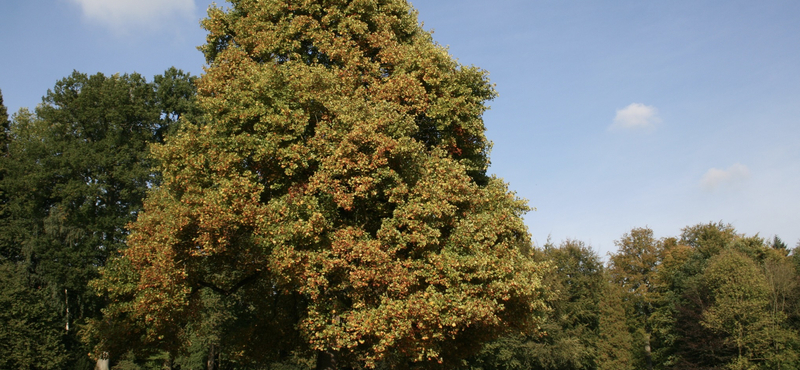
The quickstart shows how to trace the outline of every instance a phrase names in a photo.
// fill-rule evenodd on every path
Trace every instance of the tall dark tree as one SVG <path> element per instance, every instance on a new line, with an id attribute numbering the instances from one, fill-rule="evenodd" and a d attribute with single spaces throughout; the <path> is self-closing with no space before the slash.
<path id="1" fill-rule="evenodd" d="M 567 240 L 558 247 L 547 245 L 544 250 L 544 257 L 554 265 L 554 273 L 551 277 L 553 289 L 559 292 L 556 298 L 550 303 L 553 311 L 547 324 L 544 328 L 551 327 L 540 348 L 541 352 L 535 356 L 540 363 L 537 369 L 593 369 L 597 367 L 597 354 L 596 350 L 600 328 L 600 309 L 605 289 L 607 284 L 602 263 L 597 255 L 580 241 Z"/>
<path id="2" fill-rule="evenodd" d="M 66 361 L 67 355 L 61 340 L 61 334 L 63 330 L 61 316 L 49 309 L 47 302 L 51 300 L 49 291 L 30 286 L 24 266 L 16 263 L 16 253 L 8 253 L 13 250 L 5 233 L 0 233 L 0 308 L 0 369 L 30 369 L 34 368 L 51 369 L 59 368 Z M 2 128 L 0 135 L 0 182 L 8 175 L 8 163 L 5 159 L 8 155 L 10 132 L 10 122 L 0 93 L 0 124 Z M 0 223 L 5 224 L 9 219 L 8 205 L 9 197 L 5 189 L 0 189 Z"/>
<path id="3" fill-rule="evenodd" d="M 172 68 L 154 84 L 137 74 L 106 76 L 99 74 L 90 76 L 76 72 L 56 83 L 33 113 L 23 110 L 16 114 L 9 128 L 8 154 L 0 160 L 4 174 L 0 187 L 7 198 L 0 226 L 2 262 L 13 284 L 7 286 L 11 293 L 29 297 L 17 301 L 17 305 L 30 305 L 30 312 L 39 312 L 47 318 L 36 324 L 43 334 L 31 338 L 32 342 L 45 341 L 51 350 L 38 354 L 42 362 L 32 368 L 81 368 L 93 366 L 86 354 L 91 350 L 79 341 L 78 329 L 90 318 L 99 316 L 105 301 L 88 287 L 88 282 L 98 276 L 97 270 L 123 246 L 127 235 L 126 224 L 134 219 L 142 206 L 142 199 L 149 188 L 158 182 L 158 176 L 153 172 L 148 145 L 163 140 L 163 135 L 181 114 L 192 110 L 190 102 L 194 99 L 192 77 Z M 26 308 L 17 311 L 21 316 L 9 320 L 35 320 L 27 317 Z M 17 350 L 0 356 L 17 359 Z M 173 100 L 159 99 L 158 91 L 174 89 L 161 94 Z M 54 325 L 52 317 L 57 317 L 58 325 Z M 47 363 L 46 358 L 60 358 Z M 52 338 L 60 339 L 52 345 Z"/>
<path id="4" fill-rule="evenodd" d="M 8 137 L 9 132 L 10 124 L 8 113 L 3 101 L 2 91 L 0 91 L 0 129 L 2 132 L 0 135 L 0 152 L 4 154 L 7 153 L 7 148 L 9 136 Z"/>
<path id="5" fill-rule="evenodd" d="M 617 286 L 611 284 L 606 275 L 600 258 L 580 241 L 568 240 L 557 246 L 547 243 L 543 249 L 537 251 L 537 258 L 549 262 L 554 269 L 547 274 L 544 283 L 548 288 L 547 302 L 552 309 L 541 322 L 539 332 L 529 335 L 512 334 L 487 344 L 483 350 L 469 361 L 472 370 L 513 370 L 517 369 L 546 370 L 589 369 L 632 369 L 631 348 L 631 337 L 626 324 L 624 306 Z"/>
<path id="6" fill-rule="evenodd" d="M 634 338 L 629 331 L 625 300 L 627 292 L 620 286 L 612 282 L 606 269 L 605 280 L 606 284 L 601 292 L 601 299 L 599 305 L 599 327 L 595 353 L 596 357 L 595 361 L 598 370 L 631 370 L 637 368 L 636 353 Z"/>
<path id="7" fill-rule="evenodd" d="M 6 107 L 3 103 L 2 91 L 0 91 L 0 158 L 3 158 L 7 157 L 11 135 L 10 130 L 10 122 Z M 7 210 L 8 196 L 3 188 L 0 188 L 0 220 L 6 218 L 8 214 Z M 4 234 L 0 234 L 0 259 L 0 263 L 5 262 L 6 257 L 6 253 L 3 248 L 9 245 Z M 7 171 L 7 163 L 1 159 L 0 160 L 0 182 L 2 182 L 6 175 Z"/>
<path id="8" fill-rule="evenodd" d="M 653 367 L 652 359 L 651 338 L 652 329 L 650 323 L 650 316 L 655 311 L 656 292 L 654 288 L 661 245 L 660 241 L 654 238 L 652 229 L 646 228 L 635 228 L 614 243 L 619 247 L 618 252 L 610 256 L 610 261 L 609 273 L 613 281 L 625 290 L 625 298 L 629 303 L 633 314 L 634 326 L 638 330 L 645 367 L 649 369 Z"/>
<path id="9" fill-rule="evenodd" d="M 180 133 L 156 151 L 163 173 L 163 184 L 150 195 L 134 227 L 123 259 L 107 269 L 102 286 L 121 300 L 113 314 L 147 323 L 147 336 L 155 343 L 169 343 L 191 334 L 188 329 L 220 309 L 230 316 L 216 327 L 220 340 L 212 345 L 244 362 L 248 358 L 278 359 L 299 350 L 317 357 L 317 368 L 371 367 L 383 363 L 395 367 L 453 367 L 483 343 L 509 330 L 528 331 L 541 305 L 540 265 L 530 258 L 530 239 L 521 216 L 529 208 L 499 180 L 486 174 L 489 147 L 481 115 L 495 93 L 483 70 L 460 65 L 420 27 L 415 13 L 406 0 L 318 1 L 237 0 L 226 10 L 212 8 L 204 24 L 209 33 L 204 50 L 209 66 L 199 82 L 199 96 L 207 121 L 183 125 Z M 215 294 L 219 301 L 205 299 Z"/>

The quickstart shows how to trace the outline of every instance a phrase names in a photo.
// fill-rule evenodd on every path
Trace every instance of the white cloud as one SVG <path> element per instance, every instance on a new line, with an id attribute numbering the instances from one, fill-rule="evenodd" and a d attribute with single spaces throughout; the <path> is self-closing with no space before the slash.
<path id="1" fill-rule="evenodd" d="M 747 166 L 737 163 L 726 169 L 710 168 L 703 176 L 700 183 L 701 187 L 707 190 L 712 190 L 720 186 L 735 183 L 750 178 L 750 171 Z"/>
<path id="2" fill-rule="evenodd" d="M 645 128 L 650 128 L 661 121 L 657 115 L 658 111 L 655 107 L 637 103 L 633 103 L 624 108 L 617 110 L 613 123 L 610 128 L 632 129 Z"/>
<path id="3" fill-rule="evenodd" d="M 142 27 L 157 28 L 160 22 L 168 22 L 170 18 L 175 16 L 190 17 L 194 16 L 195 6 L 194 0 L 70 0 L 80 6 L 85 18 L 100 23 L 116 32 L 123 32 L 134 29 L 139 31 Z"/>

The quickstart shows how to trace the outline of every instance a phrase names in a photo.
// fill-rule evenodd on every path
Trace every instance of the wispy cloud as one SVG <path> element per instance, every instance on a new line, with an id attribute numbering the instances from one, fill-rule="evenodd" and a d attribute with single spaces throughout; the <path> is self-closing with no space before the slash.
<path id="1" fill-rule="evenodd" d="M 123 33 L 134 30 L 139 30 L 143 27 L 150 28 L 158 28 L 160 22 L 168 22 L 169 18 L 176 16 L 189 17 L 193 16 L 195 8 L 195 0 L 70 0 L 80 6 L 85 18 L 103 25 L 118 33 Z"/>
<path id="2" fill-rule="evenodd" d="M 701 187 L 706 190 L 712 190 L 721 186 L 736 183 L 748 179 L 750 176 L 750 171 L 748 167 L 739 163 L 737 163 L 726 169 L 711 168 L 704 174 L 700 182 Z"/>
<path id="3" fill-rule="evenodd" d="M 639 103 L 632 103 L 626 107 L 617 110 L 613 123 L 610 127 L 612 129 L 629 129 L 652 128 L 653 126 L 661 121 L 657 114 L 658 114 L 658 110 L 654 106 L 649 106 Z"/>

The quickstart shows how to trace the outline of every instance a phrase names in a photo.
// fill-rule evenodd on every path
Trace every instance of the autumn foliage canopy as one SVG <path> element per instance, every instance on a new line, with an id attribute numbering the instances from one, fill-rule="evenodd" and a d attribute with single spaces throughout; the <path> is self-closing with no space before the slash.
<path id="1" fill-rule="evenodd" d="M 530 258 L 530 238 L 520 216 L 529 209 L 501 180 L 487 175 L 489 143 L 484 135 L 483 113 L 496 93 L 483 70 L 459 64 L 420 27 L 415 12 L 405 0 L 234 0 L 227 9 L 212 8 L 203 24 L 210 34 L 202 49 L 209 65 L 198 83 L 199 101 L 205 117 L 182 122 L 180 131 L 153 149 L 163 177 L 148 196 L 121 257 L 104 267 L 98 286 L 112 298 L 104 323 L 94 323 L 98 331 L 131 330 L 138 325 L 145 340 L 170 346 L 217 312 L 213 327 L 220 344 L 244 359 L 274 358 L 297 352 L 328 354 L 338 363 L 372 367 L 382 362 L 426 367 L 450 366 L 508 330 L 529 331 L 544 307 L 540 295 L 543 266 Z"/>

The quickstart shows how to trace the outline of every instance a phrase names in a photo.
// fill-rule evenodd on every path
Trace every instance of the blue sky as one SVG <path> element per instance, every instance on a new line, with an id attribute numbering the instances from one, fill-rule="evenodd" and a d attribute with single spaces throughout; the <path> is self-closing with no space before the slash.
<path id="1" fill-rule="evenodd" d="M 494 142 L 491 171 L 504 179 L 537 210 L 525 217 L 536 244 L 570 238 L 584 241 L 603 255 L 616 249 L 613 242 L 634 227 L 651 227 L 658 237 L 678 235 L 684 226 L 715 221 L 730 223 L 741 232 L 770 238 L 776 234 L 792 247 L 800 240 L 800 1 L 651 1 L 413 0 L 426 29 L 462 63 L 487 69 L 500 94 L 485 117 L 488 137 Z M 19 1 L 3 0 L 0 6 L 0 88 L 10 112 L 37 105 L 49 87 L 75 70 L 86 73 L 140 73 L 150 78 L 173 65 L 199 76 L 205 60 L 196 48 L 204 42 L 205 33 L 198 23 L 211 1 L 175 0 L 53 0 Z"/>

